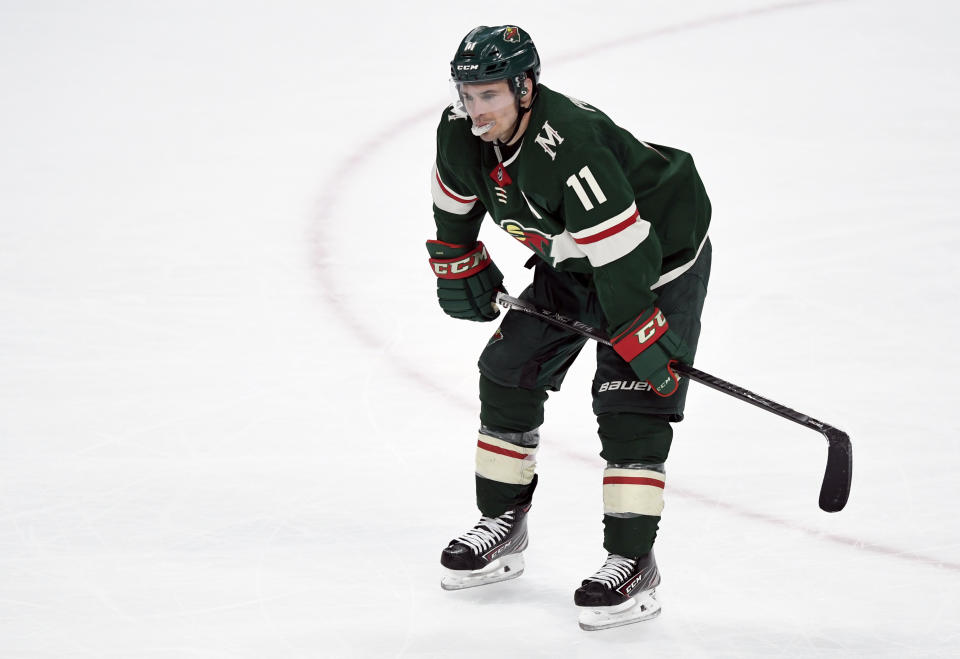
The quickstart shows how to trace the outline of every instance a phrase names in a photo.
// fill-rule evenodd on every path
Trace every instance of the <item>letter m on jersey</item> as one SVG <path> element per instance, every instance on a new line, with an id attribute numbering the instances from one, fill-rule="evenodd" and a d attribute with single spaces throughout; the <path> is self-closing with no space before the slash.
<path id="1" fill-rule="evenodd" d="M 557 131 L 550 126 L 546 120 L 535 138 L 535 142 L 542 147 L 547 154 L 554 160 L 556 156 L 556 149 L 564 140 Z"/>

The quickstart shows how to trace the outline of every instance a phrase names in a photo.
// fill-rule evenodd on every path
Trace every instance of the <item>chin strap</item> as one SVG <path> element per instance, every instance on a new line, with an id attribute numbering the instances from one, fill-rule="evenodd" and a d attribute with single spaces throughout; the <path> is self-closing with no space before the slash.
<path id="1" fill-rule="evenodd" d="M 534 88 L 532 100 L 529 107 L 520 106 L 519 97 L 517 101 L 518 107 L 518 116 L 513 130 L 510 136 L 501 143 L 506 144 L 510 144 L 516 136 L 520 128 L 523 118 L 526 113 L 530 112 L 537 97 L 537 92 Z"/>

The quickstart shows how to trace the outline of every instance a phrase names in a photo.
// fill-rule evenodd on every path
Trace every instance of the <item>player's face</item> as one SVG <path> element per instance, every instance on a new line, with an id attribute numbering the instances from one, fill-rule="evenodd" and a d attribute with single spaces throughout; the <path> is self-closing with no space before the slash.
<path id="1" fill-rule="evenodd" d="M 462 102 L 473 123 L 474 132 L 484 141 L 491 142 L 496 139 L 506 140 L 513 130 L 518 114 L 515 97 L 505 80 L 492 82 L 463 84 L 458 88 Z"/>

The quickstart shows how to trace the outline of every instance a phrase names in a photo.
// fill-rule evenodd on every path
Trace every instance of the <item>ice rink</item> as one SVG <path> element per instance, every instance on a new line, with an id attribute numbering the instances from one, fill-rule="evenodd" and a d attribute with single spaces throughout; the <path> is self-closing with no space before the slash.
<path id="1" fill-rule="evenodd" d="M 960 499 L 957 405 L 960 169 L 960 5 L 943 0 L 529 2 L 490 7 L 434 2 L 161 2 L 0 0 L 0 658 L 9 659 L 452 657 L 960 657 Z M 439 311 L 423 242 L 434 235 L 429 186 L 435 128 L 448 96 L 449 61 L 460 39 L 474 26 L 516 23 L 532 33 L 543 61 L 543 83 L 597 106 L 641 139 L 691 151 L 713 200 L 713 271 L 696 366 L 848 431 L 854 446 L 854 487 L 846 510 L 829 516 L 816 506 L 827 446 L 819 434 L 702 387 L 693 386 L 667 467 L 666 507 L 657 544 L 663 614 L 654 621 L 591 634 L 578 629 L 572 591 L 602 563 L 601 459 L 589 394 L 594 357 L 588 348 L 547 407 L 525 575 L 507 583 L 453 593 L 440 590 L 439 554 L 446 542 L 474 524 L 473 463 L 477 429 L 476 358 L 496 325 L 453 321 Z M 481 235 L 515 295 L 529 282 L 528 251 L 488 222 Z"/>

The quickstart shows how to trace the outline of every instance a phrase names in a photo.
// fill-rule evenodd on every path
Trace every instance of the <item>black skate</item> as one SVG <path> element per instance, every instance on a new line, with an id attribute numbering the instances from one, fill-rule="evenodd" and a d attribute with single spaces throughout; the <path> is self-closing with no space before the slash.
<path id="1" fill-rule="evenodd" d="M 441 563 L 445 569 L 445 574 L 441 581 L 441 587 L 446 590 L 456 590 L 498 582 L 519 577 L 524 571 L 524 562 L 522 552 L 528 545 L 526 517 L 531 505 L 527 504 L 515 508 L 496 518 L 484 517 L 470 530 L 450 542 L 441 555 Z"/>
<path id="2" fill-rule="evenodd" d="M 660 614 L 660 605 L 655 598 L 655 588 L 660 584 L 660 576 L 652 550 L 649 554 L 633 559 L 610 553 L 603 566 L 591 577 L 583 581 L 581 587 L 576 590 L 574 596 L 575 604 L 583 609 L 579 617 L 579 626 L 587 631 L 600 630 L 650 619 Z"/>

